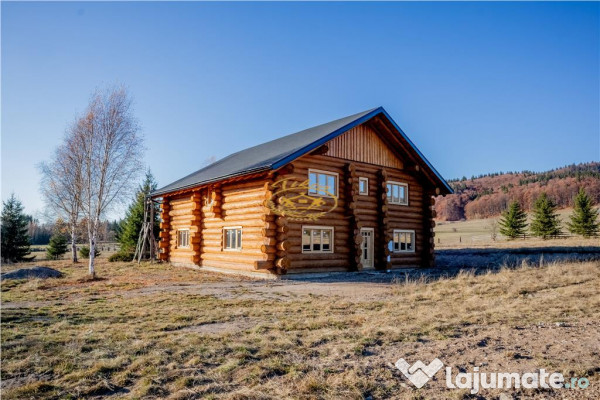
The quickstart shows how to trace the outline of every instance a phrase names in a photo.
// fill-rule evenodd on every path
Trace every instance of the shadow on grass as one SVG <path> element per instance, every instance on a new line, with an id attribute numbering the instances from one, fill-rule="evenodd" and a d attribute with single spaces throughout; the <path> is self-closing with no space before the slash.
<path id="1" fill-rule="evenodd" d="M 476 271 L 482 269 L 486 270 L 504 267 L 513 267 L 521 265 L 524 261 L 530 264 L 542 264 L 554 262 L 575 262 L 600 260 L 600 246 L 587 246 L 583 247 L 573 246 L 551 246 L 545 247 L 501 248 L 493 248 L 477 249 L 471 248 L 440 250 L 436 251 L 436 268 L 452 268 L 473 269 Z"/>
<path id="2" fill-rule="evenodd" d="M 588 246 L 584 247 L 570 246 L 551 246 L 547 247 L 501 248 L 473 248 L 436 250 L 436 266 L 432 268 L 400 268 L 389 271 L 338 272 L 323 274 L 310 274 L 294 276 L 287 276 L 283 279 L 290 279 L 296 281 L 323 283 L 334 282 L 392 283 L 409 279 L 423 279 L 427 281 L 432 281 L 442 278 L 452 278 L 463 272 L 467 271 L 476 275 L 498 271 L 503 268 L 513 268 L 521 266 L 525 263 L 532 266 L 558 262 L 563 263 L 595 261 L 600 261 L 600 246 Z"/>

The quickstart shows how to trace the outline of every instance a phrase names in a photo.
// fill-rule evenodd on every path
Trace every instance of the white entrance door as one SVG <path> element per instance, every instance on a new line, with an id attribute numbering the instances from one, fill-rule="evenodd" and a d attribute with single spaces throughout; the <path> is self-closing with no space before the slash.
<path id="1" fill-rule="evenodd" d="M 373 255 L 374 243 L 374 228 L 362 228 L 361 231 L 362 238 L 363 238 L 361 246 L 362 251 L 361 258 L 361 262 L 364 269 L 374 268 L 374 259 Z"/>

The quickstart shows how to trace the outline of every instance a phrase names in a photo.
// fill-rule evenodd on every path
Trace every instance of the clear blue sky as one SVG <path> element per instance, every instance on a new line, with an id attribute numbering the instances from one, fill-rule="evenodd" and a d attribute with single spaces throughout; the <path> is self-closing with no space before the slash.
<path id="1" fill-rule="evenodd" d="M 311 126 L 377 106 L 383 106 L 446 179 L 502 170 L 544 170 L 568 164 L 600 159 L 599 70 L 599 3 L 76 3 L 2 3 L 2 199 L 15 192 L 30 214 L 42 209 L 36 164 L 48 158 L 75 114 L 83 109 L 94 87 L 116 81 L 126 84 L 135 98 L 135 111 L 143 126 L 149 166 L 162 186 L 202 167 L 211 156 L 220 158 L 230 153 Z"/>

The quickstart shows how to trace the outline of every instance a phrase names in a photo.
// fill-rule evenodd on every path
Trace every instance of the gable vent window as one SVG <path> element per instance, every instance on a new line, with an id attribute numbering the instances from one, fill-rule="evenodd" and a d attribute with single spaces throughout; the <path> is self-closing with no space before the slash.
<path id="1" fill-rule="evenodd" d="M 336 173 L 324 171 L 309 169 L 309 183 L 308 194 L 316 196 L 325 196 L 336 197 L 338 193 L 338 174 Z"/>
<path id="2" fill-rule="evenodd" d="M 394 230 L 393 235 L 393 252 L 408 252 L 410 253 L 415 252 L 415 234 L 414 230 Z"/>
<path id="3" fill-rule="evenodd" d="M 242 227 L 227 227 L 223 229 L 223 244 L 224 250 L 241 250 L 242 246 Z"/>
<path id="4" fill-rule="evenodd" d="M 359 195 L 368 195 L 368 178 L 364 177 L 360 177 L 359 180 Z"/>
<path id="5" fill-rule="evenodd" d="M 387 183 L 387 192 L 388 202 L 391 204 L 408 205 L 408 185 L 404 183 L 394 182 L 391 181 Z"/>

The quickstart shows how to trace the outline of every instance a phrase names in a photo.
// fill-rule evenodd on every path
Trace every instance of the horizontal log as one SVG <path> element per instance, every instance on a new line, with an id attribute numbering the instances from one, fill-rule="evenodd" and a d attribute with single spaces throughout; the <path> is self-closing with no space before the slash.
<path id="1" fill-rule="evenodd" d="M 331 259 L 329 260 L 293 260 L 292 263 L 294 269 L 311 268 L 317 268 L 340 267 L 347 268 L 349 267 L 349 263 L 347 259 Z"/>
<path id="2" fill-rule="evenodd" d="M 169 254 L 169 261 L 173 263 L 182 263 L 189 264 L 187 263 L 194 264 L 193 260 L 191 256 L 189 257 L 176 256 L 171 254 L 170 256 Z"/>
<path id="3" fill-rule="evenodd" d="M 263 201 L 267 198 L 270 193 L 270 191 L 262 187 L 255 190 L 235 193 L 226 193 L 223 199 L 224 204 L 230 203 L 234 203 L 248 201 L 253 201 L 258 200 Z"/>
<path id="4" fill-rule="evenodd" d="M 260 248 L 261 252 L 267 254 L 276 254 L 277 252 L 277 250 L 275 246 L 273 246 L 261 245 Z"/>
<path id="5" fill-rule="evenodd" d="M 201 259 L 200 264 L 201 266 L 227 269 L 243 271 L 255 271 L 254 266 L 254 262 L 262 262 L 260 261 L 248 261 L 240 262 L 226 261 L 214 259 L 207 260 Z"/>
<path id="6" fill-rule="evenodd" d="M 172 246 L 169 250 L 172 255 L 183 256 L 192 256 L 195 254 L 193 250 L 189 248 L 180 248 L 174 247 Z"/>
<path id="7" fill-rule="evenodd" d="M 376 203 L 375 199 L 371 200 L 365 200 L 359 199 L 356 203 L 356 208 L 358 211 L 369 210 L 376 210 L 378 209 L 380 205 Z"/>
<path id="8" fill-rule="evenodd" d="M 355 211 L 355 214 L 361 216 L 366 216 L 364 215 L 371 216 L 377 216 L 380 214 L 379 210 L 375 209 L 371 209 L 358 207 Z"/>
<path id="9" fill-rule="evenodd" d="M 263 210 L 265 198 L 261 197 L 262 198 L 257 198 L 249 200 L 243 201 L 234 201 L 230 202 L 226 201 L 221 205 L 221 209 L 227 211 L 243 209 L 245 210 L 261 208 L 259 209 Z"/>
<path id="10" fill-rule="evenodd" d="M 266 213 L 266 207 L 263 205 L 258 205 L 254 207 L 224 210 L 222 212 L 225 218 L 231 216 L 243 216 L 247 219 L 249 214 L 257 214 L 261 215 Z"/>
<path id="11" fill-rule="evenodd" d="M 270 259 L 274 259 L 275 255 L 259 253 L 246 255 L 240 254 L 236 254 L 234 252 L 213 253 L 205 252 L 201 254 L 202 263 L 208 262 L 210 260 L 214 260 L 225 261 L 235 263 L 247 263 L 252 266 L 254 261 L 266 261 Z"/>
<path id="12" fill-rule="evenodd" d="M 276 254 L 278 258 L 279 257 L 286 257 L 288 256 L 288 252 L 283 250 L 277 250 Z"/>
<path id="13" fill-rule="evenodd" d="M 254 269 L 257 270 L 264 270 L 262 271 L 270 270 L 274 269 L 274 261 L 255 261 L 254 264 Z"/>
<path id="14" fill-rule="evenodd" d="M 262 228 L 261 231 L 261 235 L 267 237 L 275 237 L 275 236 L 277 232 L 275 229 L 268 229 Z"/>
<path id="15" fill-rule="evenodd" d="M 255 231 L 260 232 L 265 226 L 265 221 L 261 221 L 260 219 L 237 219 L 230 218 L 232 219 L 216 220 L 205 220 L 203 224 L 206 230 L 215 229 L 221 229 L 226 226 L 242 226 L 243 229 L 249 229 L 253 228 Z"/>
<path id="16" fill-rule="evenodd" d="M 265 182 L 265 178 L 259 178 L 254 180 L 248 181 L 239 181 L 231 183 L 226 184 L 221 187 L 221 193 L 227 194 L 228 193 L 237 193 L 244 192 L 250 190 L 261 190 Z"/>

